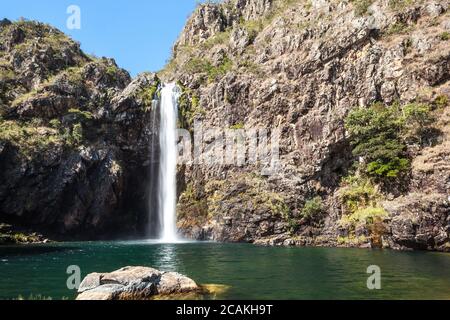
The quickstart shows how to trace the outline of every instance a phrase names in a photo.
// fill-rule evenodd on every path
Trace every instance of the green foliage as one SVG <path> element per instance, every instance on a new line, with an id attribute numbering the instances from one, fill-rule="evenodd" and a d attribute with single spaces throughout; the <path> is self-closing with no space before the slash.
<path id="1" fill-rule="evenodd" d="M 338 236 L 337 241 L 338 245 L 353 246 L 355 246 L 366 243 L 370 240 L 365 236 L 357 236 L 351 235 L 347 237 Z"/>
<path id="2" fill-rule="evenodd" d="M 352 1 L 354 7 L 355 13 L 358 16 L 364 16 L 368 11 L 369 7 L 373 4 L 374 0 L 351 0 L 351 3 Z"/>
<path id="3" fill-rule="evenodd" d="M 397 178 L 399 175 L 408 171 L 410 167 L 410 160 L 404 158 L 396 157 L 388 161 L 384 160 L 378 160 L 370 162 L 367 166 L 367 172 L 369 175 L 387 178 Z"/>
<path id="4" fill-rule="evenodd" d="M 405 23 L 403 22 L 397 22 L 392 25 L 389 28 L 386 32 L 387 35 L 391 35 L 402 34 L 410 31 L 411 29 L 412 28 Z"/>
<path id="5" fill-rule="evenodd" d="M 149 88 L 145 88 L 142 90 L 137 94 L 137 98 L 138 98 L 142 101 L 144 110 L 149 111 L 153 104 L 153 102 L 157 97 L 159 93 L 160 82 L 159 78 L 156 78 L 154 82 Z"/>
<path id="6" fill-rule="evenodd" d="M 244 68 L 246 72 L 252 73 L 253 74 L 257 76 L 261 76 L 262 75 L 262 71 L 260 65 L 248 59 L 239 62 L 239 66 Z"/>
<path id="7" fill-rule="evenodd" d="M 376 246 L 381 246 L 382 242 L 382 236 L 385 231 L 383 221 L 390 215 L 377 203 L 383 198 L 381 193 L 378 192 L 371 180 L 357 175 L 353 175 L 343 179 L 343 185 L 339 193 L 340 198 L 344 205 L 344 211 L 339 223 L 341 227 L 347 229 L 350 233 L 349 238 L 354 238 L 354 231 L 359 227 L 365 228 L 370 235 L 372 244 Z"/>
<path id="8" fill-rule="evenodd" d="M 397 106 L 387 107 L 377 104 L 367 108 L 358 108 L 354 110 L 348 115 L 345 125 L 350 134 L 353 148 L 353 154 L 357 157 L 362 157 L 368 164 L 365 171 L 370 175 L 385 177 L 397 177 L 399 173 L 403 172 L 405 168 L 403 167 L 405 156 L 405 152 L 406 146 L 399 136 L 402 126 L 401 120 L 398 115 L 398 110 Z M 396 168 L 395 164 L 403 164 Z M 369 172 L 368 168 L 372 169 Z"/>
<path id="9" fill-rule="evenodd" d="M 375 104 L 368 108 L 358 108 L 352 111 L 348 116 L 345 123 L 347 129 L 350 134 L 353 150 L 353 154 L 357 157 L 362 157 L 367 165 L 362 165 L 363 171 L 372 177 L 385 178 L 396 178 L 407 172 L 410 166 L 410 162 L 406 153 L 407 142 L 421 142 L 423 133 L 426 127 L 432 123 L 431 112 L 430 106 L 424 104 L 413 103 L 400 107 L 397 103 L 389 107 L 379 104 Z"/>
<path id="10" fill-rule="evenodd" d="M 402 10 L 413 4 L 417 0 L 389 0 L 389 7 L 394 10 Z"/>
<path id="11" fill-rule="evenodd" d="M 53 147 L 56 145 L 64 143 L 63 142 L 57 131 L 38 126 L 32 123 L 23 123 L 16 121 L 0 121 L 0 142 L 7 142 L 16 147 L 23 156 L 29 157 L 33 154 L 40 153 Z"/>
<path id="12" fill-rule="evenodd" d="M 3 81 L 7 81 L 15 79 L 16 75 L 14 71 L 10 68 L 8 67 L 4 67 L 0 65 L 0 80 Z"/>
<path id="13" fill-rule="evenodd" d="M 105 71 L 106 73 L 110 78 L 111 79 L 115 80 L 117 77 L 117 75 L 119 72 L 120 71 L 118 67 L 114 65 L 111 64 L 107 66 Z"/>
<path id="14" fill-rule="evenodd" d="M 73 67 L 69 68 L 64 71 L 64 74 L 66 74 L 70 83 L 75 84 L 81 85 L 83 81 L 82 70 L 82 68 L 78 67 Z"/>
<path id="15" fill-rule="evenodd" d="M 78 109 L 70 108 L 68 111 L 69 114 L 73 115 L 76 120 L 77 121 L 84 122 L 82 123 L 87 122 L 94 119 L 94 117 L 92 113 L 88 111 L 82 111 Z"/>
<path id="16" fill-rule="evenodd" d="M 450 33 L 446 31 L 440 34 L 440 39 L 443 41 L 448 41 L 450 38 Z"/>
<path id="17" fill-rule="evenodd" d="M 440 95 L 435 99 L 434 104 L 435 106 L 440 109 L 445 107 L 449 104 L 449 100 L 448 96 L 444 95 Z"/>
<path id="18" fill-rule="evenodd" d="M 49 124 L 51 125 L 49 126 L 57 130 L 60 130 L 62 125 L 60 120 L 58 119 L 52 119 L 53 120 L 50 120 Z"/>
<path id="19" fill-rule="evenodd" d="M 180 96 L 178 101 L 179 113 L 179 124 L 181 128 L 189 129 L 192 128 L 195 118 L 206 113 L 200 106 L 200 99 L 197 93 L 190 89 L 186 87 L 180 82 L 176 84 L 181 88 L 182 92 Z"/>
<path id="20" fill-rule="evenodd" d="M 346 208 L 347 212 L 355 212 L 359 208 L 376 205 L 377 201 L 381 198 L 381 196 L 370 179 L 362 177 L 356 175 L 352 175 L 343 179 L 343 187 L 340 192 L 340 197 Z"/>
<path id="21" fill-rule="evenodd" d="M 434 119 L 431 115 L 432 108 L 426 104 L 411 103 L 406 105 L 402 108 L 403 125 L 402 132 L 403 137 L 409 142 L 417 142 L 422 144 L 422 138 L 426 132 L 426 128 L 431 125 Z"/>
<path id="22" fill-rule="evenodd" d="M 179 219 L 185 219 L 189 222 L 193 223 L 202 221 L 208 217 L 208 211 L 207 200 L 203 198 L 199 198 L 196 194 L 195 188 L 191 182 L 187 186 L 185 191 L 181 194 L 179 202 L 179 207 L 177 213 Z"/>
<path id="23" fill-rule="evenodd" d="M 206 59 L 194 57 L 188 61 L 185 66 L 185 70 L 189 73 L 208 73 L 208 72 L 212 67 L 212 65 L 210 61 Z"/>
<path id="24" fill-rule="evenodd" d="M 230 30 L 225 30 L 227 31 L 220 32 L 211 37 L 205 41 L 202 45 L 203 48 L 206 49 L 210 49 L 218 45 L 228 44 L 226 43 L 229 42 L 230 38 Z"/>
<path id="25" fill-rule="evenodd" d="M 355 227 L 358 225 L 362 225 L 367 226 L 372 225 L 378 220 L 382 220 L 388 217 L 389 215 L 384 208 L 380 207 L 370 207 L 365 207 L 367 208 L 358 209 L 350 215 L 344 215 L 341 220 L 340 223 L 341 226 L 346 227 L 350 229 Z"/>
<path id="26" fill-rule="evenodd" d="M 314 198 L 307 201 L 306 202 L 300 214 L 301 218 L 305 218 L 310 220 L 313 219 L 322 213 L 323 209 L 323 205 L 322 200 L 319 196 Z"/>
<path id="27" fill-rule="evenodd" d="M 214 81 L 228 73 L 233 68 L 233 62 L 228 57 L 224 57 L 220 64 L 216 66 L 209 61 L 205 59 L 195 58 L 190 61 L 186 66 L 188 72 L 193 73 L 205 73 L 209 82 Z"/>
<path id="28" fill-rule="evenodd" d="M 77 124 L 75 124 L 72 129 L 72 136 L 71 134 L 72 141 L 71 139 L 72 144 L 79 145 L 80 145 L 83 139 L 83 129 L 81 124 L 79 123 Z"/>
<path id="29" fill-rule="evenodd" d="M 299 230 L 300 226 L 300 224 L 298 220 L 294 219 L 288 219 L 288 230 L 291 235 L 294 235 Z"/>
<path id="30" fill-rule="evenodd" d="M 244 129 L 244 124 L 242 123 L 237 123 L 235 124 L 231 126 L 230 125 L 230 129 L 235 130 Z"/>
<path id="31" fill-rule="evenodd" d="M 250 40 L 251 44 L 257 36 L 265 27 L 267 23 L 268 22 L 262 19 L 257 19 L 259 20 L 255 20 L 241 21 L 241 23 L 242 27 L 246 29 L 249 35 Z"/>

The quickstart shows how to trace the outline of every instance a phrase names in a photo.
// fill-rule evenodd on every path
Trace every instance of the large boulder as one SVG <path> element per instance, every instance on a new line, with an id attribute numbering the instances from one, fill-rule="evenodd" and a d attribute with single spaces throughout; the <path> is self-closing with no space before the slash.
<path id="1" fill-rule="evenodd" d="M 186 295 L 200 293 L 202 289 L 192 279 L 175 272 L 166 272 L 147 267 L 134 266 L 128 266 L 110 273 L 92 273 L 86 276 L 80 285 L 77 300 L 144 300 L 175 295 Z"/>

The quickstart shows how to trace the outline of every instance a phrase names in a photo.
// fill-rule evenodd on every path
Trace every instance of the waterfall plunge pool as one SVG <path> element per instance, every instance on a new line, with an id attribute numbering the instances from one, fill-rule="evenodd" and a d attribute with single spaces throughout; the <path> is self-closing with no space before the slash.
<path id="1" fill-rule="evenodd" d="M 450 255 L 436 252 L 399 252 L 387 250 L 350 249 L 328 248 L 296 248 L 262 247 L 246 244 L 229 244 L 190 242 L 183 242 L 167 244 L 156 241 L 128 241 L 126 242 L 90 242 L 0 247 L 0 299 L 14 299 L 20 296 L 40 295 L 57 299 L 64 297 L 71 299 L 76 297 L 76 292 L 67 288 L 66 283 L 68 276 L 66 272 L 68 265 L 79 265 L 83 277 L 92 272 L 108 272 L 130 265 L 148 266 L 162 270 L 179 272 L 193 279 L 200 284 L 217 284 L 229 286 L 230 288 L 216 297 L 222 299 L 450 299 Z M 381 290 L 368 290 L 366 284 L 368 276 L 367 267 L 371 265 L 378 265 L 381 269 Z"/>

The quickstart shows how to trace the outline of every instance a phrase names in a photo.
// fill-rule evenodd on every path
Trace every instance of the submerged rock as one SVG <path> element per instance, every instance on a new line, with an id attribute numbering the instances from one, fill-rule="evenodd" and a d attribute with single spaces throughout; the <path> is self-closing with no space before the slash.
<path id="1" fill-rule="evenodd" d="M 110 273 L 92 273 L 86 276 L 80 285 L 77 300 L 140 300 L 169 298 L 173 295 L 179 297 L 184 295 L 199 294 L 203 291 L 202 287 L 197 285 L 193 280 L 185 276 L 175 272 L 166 272 L 147 267 L 133 266 L 128 266 Z"/>

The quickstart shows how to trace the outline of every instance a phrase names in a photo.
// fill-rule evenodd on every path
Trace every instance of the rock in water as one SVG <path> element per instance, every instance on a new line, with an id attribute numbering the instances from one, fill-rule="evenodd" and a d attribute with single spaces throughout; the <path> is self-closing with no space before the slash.
<path id="1" fill-rule="evenodd" d="M 167 296 L 178 295 L 176 296 L 200 293 L 202 289 L 193 280 L 185 276 L 175 272 L 166 272 L 147 267 L 133 266 L 128 266 L 110 273 L 92 273 L 86 276 L 79 287 L 77 300 L 144 300 Z"/>

